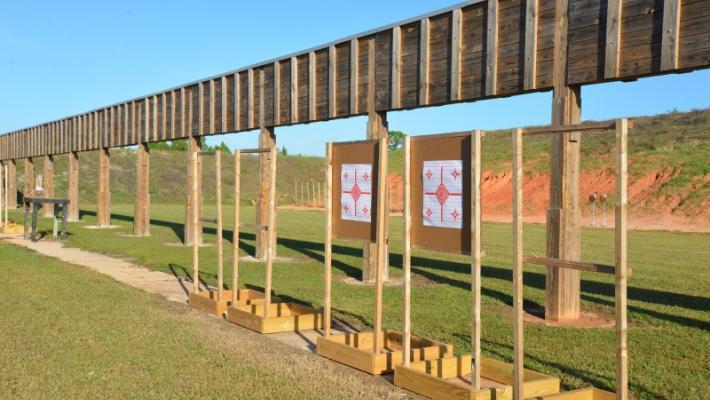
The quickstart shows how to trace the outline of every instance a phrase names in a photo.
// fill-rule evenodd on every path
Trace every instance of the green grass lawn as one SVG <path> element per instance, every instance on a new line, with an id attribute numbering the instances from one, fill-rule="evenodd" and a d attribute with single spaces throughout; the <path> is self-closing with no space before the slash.
<path id="1" fill-rule="evenodd" d="M 644 399 L 691 399 L 709 398 L 710 364 L 710 300 L 707 296 L 710 279 L 707 263 L 710 258 L 710 235 L 669 232 L 633 231 L 629 233 L 629 264 L 634 273 L 629 282 L 629 316 L 630 380 L 632 394 Z M 413 260 L 412 322 L 414 334 L 453 343 L 457 353 L 469 352 L 470 284 L 469 265 L 464 257 L 416 251 Z M 612 391 L 614 386 L 614 329 L 582 329 L 528 324 L 525 330 L 526 367 L 561 377 L 565 389 L 591 385 Z M 153 205 L 152 237 L 130 238 L 133 209 L 131 205 L 113 205 L 113 223 L 122 227 L 111 230 L 89 230 L 82 227 L 94 223 L 93 213 L 89 210 L 80 223 L 70 224 L 69 245 L 126 258 L 153 269 L 184 275 L 191 270 L 191 249 L 165 245 L 178 242 L 182 234 L 183 205 Z M 274 264 L 274 288 L 279 296 L 321 307 L 323 287 L 323 214 L 318 211 L 280 210 L 278 254 L 292 259 Z M 510 225 L 486 223 L 484 229 L 483 306 L 483 354 L 507 361 L 512 361 L 512 329 L 509 311 L 512 303 L 511 260 L 512 239 Z M 373 320 L 374 292 L 372 287 L 347 284 L 344 278 L 360 276 L 361 247 L 353 242 L 335 241 L 333 303 L 335 318 L 356 328 L 367 329 Z M 582 302 L 585 310 L 610 315 L 613 311 L 614 292 L 613 277 L 584 272 L 582 284 Z M 583 229 L 583 259 L 613 264 L 613 231 L 606 229 Z M 385 287 L 383 323 L 386 328 L 401 329 L 401 286 Z M 544 304 L 544 267 L 527 266 L 525 276 L 525 298 L 531 304 Z M 391 229 L 391 277 L 401 276 L 401 218 L 393 218 Z M 544 255 L 544 225 L 525 225 L 526 254 Z M 263 288 L 264 271 L 262 263 L 242 263 L 240 274 L 243 286 Z M 214 246 L 201 249 L 201 279 L 215 283 L 216 253 Z M 253 253 L 254 233 L 249 231 L 240 234 L 240 247 L 245 255 Z M 253 209 L 243 206 L 242 222 L 253 220 Z M 111 318 L 127 318 L 128 311 L 113 308 Z M 215 226 L 206 225 L 206 241 L 214 241 Z M 99 291 L 84 294 L 101 302 L 105 295 Z M 207 206 L 205 216 L 213 216 L 215 211 Z M 41 224 L 48 229 L 51 221 L 45 218 Z M 231 221 L 231 212 L 225 212 L 225 221 Z M 231 240 L 231 229 L 224 235 Z"/>
<path id="2" fill-rule="evenodd" d="M 40 256 L 24 248 L 0 243 L 0 266 L 5 277 L 0 302 L 0 399 L 170 399 L 174 398 L 197 399 L 342 399 L 363 398 L 380 399 L 391 395 L 396 390 L 385 382 L 352 371 L 315 356 L 234 326 L 225 321 L 191 310 L 188 306 L 170 303 L 85 269 Z"/>

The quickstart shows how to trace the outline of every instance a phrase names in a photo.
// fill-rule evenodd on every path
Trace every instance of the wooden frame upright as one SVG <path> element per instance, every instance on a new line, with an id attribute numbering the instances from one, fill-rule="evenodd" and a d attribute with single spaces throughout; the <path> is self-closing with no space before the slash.
<path id="1" fill-rule="evenodd" d="M 277 151 L 276 146 L 265 149 L 257 149 L 235 150 L 235 196 L 233 281 L 232 286 L 234 290 L 238 289 L 239 264 L 238 256 L 239 224 L 240 175 L 241 155 L 251 153 L 258 154 L 269 153 L 269 169 L 270 181 L 268 208 L 268 224 L 264 226 L 257 225 L 256 230 L 267 230 L 267 244 L 264 293 L 252 290 L 240 290 L 231 292 L 231 299 L 226 307 L 226 319 L 231 322 L 263 334 L 318 329 L 322 327 L 322 314 L 311 308 L 300 304 L 282 302 L 277 298 L 272 297 L 272 271 L 276 240 L 275 236 L 276 190 L 276 163 Z"/>
<path id="2" fill-rule="evenodd" d="M 510 397 L 513 390 L 512 365 L 486 357 L 481 357 L 481 261 L 483 254 L 481 242 L 482 231 L 481 222 L 481 141 L 485 133 L 479 130 L 469 132 L 411 137 L 406 136 L 403 149 L 404 159 L 404 243 L 403 262 L 404 284 L 403 314 L 404 350 L 401 364 L 395 367 L 394 384 L 416 393 L 436 399 L 472 399 L 491 400 Z M 412 353 L 410 340 L 411 334 L 411 253 L 413 245 L 421 248 L 459 254 L 469 254 L 471 262 L 471 291 L 472 311 L 470 327 L 471 333 L 471 354 L 455 357 L 450 354 L 438 359 L 410 362 L 411 358 L 403 355 Z M 446 242 L 436 243 L 427 240 L 427 231 L 417 228 L 418 240 L 413 240 L 412 180 L 420 176 L 418 168 L 412 168 L 412 157 L 419 163 L 431 159 L 454 156 L 462 158 L 464 170 L 468 165 L 470 174 L 462 171 L 464 180 L 468 175 L 469 194 L 465 193 L 468 186 L 464 186 L 463 201 L 470 200 L 461 211 L 463 218 L 470 218 L 469 224 L 463 223 L 460 232 L 450 231 Z M 560 383 L 559 379 L 532 371 L 526 371 L 525 388 L 526 397 L 530 397 L 558 393 Z M 421 150 L 413 148 L 412 141 L 426 141 Z M 456 236 L 471 243 L 450 245 Z M 420 216 L 416 215 L 418 223 L 422 222 Z"/>
<path id="3" fill-rule="evenodd" d="M 631 274 L 631 270 L 627 268 L 627 205 L 628 201 L 627 144 L 628 128 L 633 126 L 627 119 L 620 119 L 615 121 L 567 126 L 553 126 L 524 129 L 515 129 L 512 136 L 513 156 L 513 267 L 514 343 L 514 381 L 513 400 L 522 400 L 529 397 L 527 392 L 523 393 L 521 387 L 524 376 L 523 311 L 523 264 L 527 263 L 556 268 L 561 268 L 615 275 L 616 342 L 616 393 L 607 392 L 593 387 L 542 397 L 547 400 L 628 400 L 627 299 L 627 279 Z M 553 134 L 557 135 L 570 132 L 601 131 L 614 130 L 616 135 L 616 193 L 615 216 L 615 265 L 608 265 L 543 257 L 525 256 L 523 252 L 523 152 L 522 148 L 524 136 Z"/>
<path id="4" fill-rule="evenodd" d="M 384 267 L 386 262 L 385 239 L 387 227 L 385 223 L 387 210 L 385 206 L 387 193 L 387 138 L 380 139 L 337 144 L 340 145 L 377 144 L 377 176 L 376 199 L 375 242 L 378 246 L 379 260 L 375 278 L 375 295 L 374 328 L 372 332 L 345 333 L 333 335 L 331 331 L 332 318 L 331 313 L 332 254 L 333 220 L 333 143 L 328 143 L 326 150 L 326 215 L 324 283 L 324 336 L 318 337 L 316 350 L 319 355 L 374 375 L 393 371 L 397 361 L 402 355 L 402 334 L 398 332 L 382 330 L 383 289 Z M 415 338 L 415 346 L 418 350 L 414 356 L 417 360 L 434 359 L 453 352 L 451 346 L 425 339 Z M 350 239 L 360 239 L 357 234 Z"/>

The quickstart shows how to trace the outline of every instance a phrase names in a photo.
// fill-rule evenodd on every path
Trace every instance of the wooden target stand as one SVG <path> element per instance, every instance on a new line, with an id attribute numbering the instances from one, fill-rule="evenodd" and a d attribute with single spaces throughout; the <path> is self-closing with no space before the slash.
<path id="1" fill-rule="evenodd" d="M 513 225 L 514 251 L 513 276 L 514 293 L 513 297 L 514 309 L 514 381 L 513 400 L 522 400 L 528 398 L 527 391 L 521 388 L 525 377 L 524 366 L 523 325 L 523 263 L 535 264 L 555 268 L 564 268 L 615 275 L 616 352 L 616 393 L 600 390 L 593 387 L 541 397 L 546 400 L 629 400 L 628 386 L 627 313 L 627 279 L 631 274 L 631 270 L 627 268 L 627 205 L 628 201 L 627 186 L 627 135 L 632 123 L 626 119 L 620 119 L 613 122 L 606 122 L 573 126 L 516 129 L 513 133 Z M 589 131 L 614 131 L 616 135 L 616 192 L 615 215 L 615 265 L 606 265 L 595 263 L 541 257 L 525 256 L 523 250 L 523 221 L 522 217 L 523 159 L 522 152 L 523 136 L 554 134 L 567 135 L 573 132 L 587 132 Z"/>
<path id="2" fill-rule="evenodd" d="M 241 154 L 239 149 L 235 151 L 235 185 L 234 190 L 235 204 L 234 208 L 233 265 L 233 275 L 232 290 L 224 290 L 223 265 L 223 227 L 222 204 L 222 181 L 221 168 L 222 152 L 218 150 L 214 152 L 193 152 L 193 176 L 197 177 L 198 171 L 196 157 L 215 156 L 216 201 L 217 211 L 217 219 L 206 222 L 217 222 L 217 274 L 218 278 L 217 289 L 200 290 L 199 281 L 199 248 L 198 241 L 193 241 L 193 289 L 189 294 L 189 302 L 192 307 L 217 316 L 222 316 L 229 305 L 247 305 L 264 301 L 264 294 L 255 290 L 245 289 L 238 289 L 238 265 L 240 196 L 240 164 Z M 192 179 L 191 193 L 193 204 L 198 204 L 198 179 Z M 196 237 L 199 227 L 198 213 L 193 213 L 194 217 L 193 226 L 193 237 Z M 262 150 L 246 150 L 243 152 L 258 152 Z"/>
<path id="3" fill-rule="evenodd" d="M 382 330 L 383 279 L 385 259 L 379 261 L 376 273 L 374 331 L 331 335 L 332 236 L 368 242 L 377 241 L 379 257 L 385 257 L 386 233 L 384 222 L 386 210 L 385 205 L 387 178 L 387 138 L 382 139 L 342 143 L 328 143 L 326 149 L 327 166 L 326 173 L 326 214 L 325 251 L 324 336 L 317 338 L 316 354 L 374 375 L 392 372 L 397 361 L 402 358 L 402 333 Z M 340 178 L 342 166 L 347 163 L 371 165 L 373 174 L 371 196 L 376 214 L 374 221 L 367 222 L 349 221 L 341 218 L 341 197 L 333 197 L 333 192 L 341 192 Z M 412 351 L 412 358 L 418 361 L 439 358 L 452 352 L 452 346 L 421 338 L 412 338 L 411 342 L 416 351 Z M 334 184 L 334 164 L 338 179 Z"/>
<path id="4" fill-rule="evenodd" d="M 312 308 L 298 304 L 282 302 L 277 298 L 272 297 L 272 270 L 274 254 L 273 246 L 275 230 L 271 228 L 275 226 L 276 200 L 276 162 L 277 152 L 275 146 L 268 149 L 235 150 L 235 226 L 234 247 L 235 251 L 233 279 L 232 288 L 238 288 L 239 267 L 238 262 L 238 254 L 240 179 L 241 154 L 256 153 L 269 153 L 270 158 L 269 171 L 270 184 L 268 225 L 264 227 L 258 225 L 256 229 L 267 229 L 267 245 L 265 283 L 265 289 L 264 293 L 251 290 L 241 290 L 232 293 L 231 301 L 226 306 L 226 319 L 233 323 L 263 334 L 309 330 L 322 328 L 322 314 Z"/>
<path id="5" fill-rule="evenodd" d="M 435 399 L 510 399 L 513 391 L 513 366 L 504 362 L 481 356 L 481 259 L 484 253 L 481 248 L 481 140 L 484 134 L 480 131 L 412 137 L 406 137 L 404 145 L 404 249 L 403 260 L 404 282 L 404 354 L 411 352 L 411 247 L 471 256 L 472 315 L 471 320 L 471 343 L 472 353 L 456 357 L 449 355 L 436 359 L 413 362 L 407 357 L 402 357 L 402 363 L 395 367 L 394 384 L 414 392 Z M 525 381 L 524 386 L 527 397 L 558 393 L 560 381 L 556 378 L 532 371 L 525 371 Z M 442 221 L 439 225 L 425 224 L 424 214 L 428 214 L 430 219 L 436 217 L 422 199 L 435 194 L 442 208 L 437 217 Z M 459 180 L 460 190 L 445 185 L 445 176 L 452 176 Z M 453 217 L 453 226 L 443 227 L 445 208 Z M 424 178 L 440 183 L 436 191 L 425 188 Z M 451 205 L 446 203 L 452 194 L 460 197 L 460 204 Z M 432 165 L 441 165 L 440 176 L 438 170 L 431 176 Z M 461 160 L 461 171 L 450 161 Z M 460 228 L 454 223 L 460 217 Z"/>

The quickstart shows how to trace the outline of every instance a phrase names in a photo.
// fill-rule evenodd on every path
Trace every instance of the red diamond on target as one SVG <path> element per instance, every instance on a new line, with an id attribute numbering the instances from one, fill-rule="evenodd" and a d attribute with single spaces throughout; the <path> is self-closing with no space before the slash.
<path id="1" fill-rule="evenodd" d="M 450 194 L 447 189 L 443 184 L 440 184 L 437 189 L 435 193 L 436 197 L 440 204 L 444 204 L 448 198 Z"/>

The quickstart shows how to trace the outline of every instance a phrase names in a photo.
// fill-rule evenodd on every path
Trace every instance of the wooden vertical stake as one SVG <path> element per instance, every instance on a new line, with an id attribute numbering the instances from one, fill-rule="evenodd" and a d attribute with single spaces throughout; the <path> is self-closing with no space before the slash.
<path id="1" fill-rule="evenodd" d="M 199 227 L 199 212 L 196 211 L 199 209 L 198 182 L 198 151 L 191 151 L 192 166 L 192 178 L 191 182 L 192 206 L 192 248 L 193 252 L 192 256 L 193 264 L 193 293 L 199 293 L 199 241 L 197 240 Z"/>
<path id="2" fill-rule="evenodd" d="M 419 105 L 424 105 L 428 104 L 429 84 L 429 52 L 430 30 L 430 21 L 428 17 L 421 20 L 420 33 L 420 44 L 419 75 L 419 90 L 418 101 Z"/>
<path id="3" fill-rule="evenodd" d="M 475 391 L 480 390 L 481 372 L 481 292 L 481 171 L 481 144 L 482 132 L 478 130 L 471 133 L 471 207 L 472 211 L 471 228 L 471 249 L 472 263 L 471 267 L 472 289 L 472 300 L 473 304 L 471 324 L 472 356 L 473 363 L 472 376 L 472 386 Z"/>
<path id="4" fill-rule="evenodd" d="M 412 222 L 411 215 L 411 176 L 411 138 L 408 134 L 404 139 L 403 151 L 404 161 L 403 206 L 403 219 L 404 227 L 403 233 L 404 237 L 403 260 L 404 288 L 403 311 L 404 318 L 403 339 L 402 364 L 406 366 L 410 364 L 411 342 L 411 259 L 411 226 Z"/>
<path id="5" fill-rule="evenodd" d="M 332 268 L 332 183 L 333 179 L 332 154 L 332 143 L 328 143 L 326 147 L 326 167 L 325 190 L 325 214 L 326 218 L 325 229 L 325 245 L 324 296 L 324 333 L 325 337 L 330 336 L 331 328 L 331 290 Z"/>
<path id="6" fill-rule="evenodd" d="M 379 354 L 382 343 L 382 315 L 383 293 L 383 277 L 385 265 L 387 261 L 386 248 L 386 232 L 385 220 L 387 211 L 385 205 L 386 205 L 387 163 L 387 137 L 379 139 L 377 202 L 377 231 L 376 238 L 378 259 L 375 267 L 376 287 L 375 315 L 374 328 L 374 353 Z"/>
<path id="7" fill-rule="evenodd" d="M 391 56 L 392 60 L 391 65 L 391 108 L 396 109 L 400 107 L 400 100 L 401 96 L 400 87 L 401 65 L 401 28 L 397 26 L 392 29 L 392 43 Z"/>
<path id="8" fill-rule="evenodd" d="M 222 203 L 222 190 L 221 161 L 222 151 L 218 149 L 215 153 L 215 168 L 216 190 L 217 223 L 217 257 L 218 301 L 222 301 L 223 297 L 223 289 L 224 285 L 223 272 L 223 226 Z"/>
<path id="9" fill-rule="evenodd" d="M 269 204 L 267 247 L 266 258 L 266 273 L 265 296 L 265 302 L 264 317 L 269 318 L 270 314 L 272 279 L 272 267 L 276 244 L 275 235 L 276 194 L 276 157 L 277 155 L 276 146 L 272 146 L 270 150 L 270 166 L 269 171 L 270 175 Z"/>
<path id="10" fill-rule="evenodd" d="M 308 98 L 309 105 L 308 107 L 309 113 L 308 111 L 309 119 L 312 121 L 316 119 L 316 59 L 315 52 L 311 51 L 309 54 L 309 65 Z"/>
<path id="11" fill-rule="evenodd" d="M 513 383 L 513 400 L 523 400 L 523 371 L 524 367 L 523 350 L 523 232 L 522 209 L 522 181 L 523 177 L 522 168 L 522 129 L 518 128 L 513 131 L 513 288 L 514 326 L 514 354 Z"/>
<path id="12" fill-rule="evenodd" d="M 616 256 L 615 309 L 616 319 L 616 396 L 617 400 L 628 400 L 628 361 L 627 338 L 627 265 L 627 205 L 628 201 L 627 186 L 627 138 L 628 122 L 625 118 L 617 121 L 616 128 L 617 155 L 616 178 L 615 240 Z"/>
<path id="13" fill-rule="evenodd" d="M 291 57 L 291 84 L 290 88 L 291 98 L 291 110 L 290 114 L 291 118 L 291 123 L 295 123 L 298 122 L 298 105 L 299 107 L 298 98 L 298 64 L 297 57 Z"/>
<path id="14" fill-rule="evenodd" d="M 69 221 L 78 221 L 80 216 L 79 209 L 79 159 L 78 152 L 69 152 L 69 186 L 68 195 L 69 199 L 68 212 L 69 213 L 68 218 Z"/>
<path id="15" fill-rule="evenodd" d="M 240 207 L 240 172 L 241 150 L 236 148 L 234 156 L 235 161 L 234 184 L 234 218 L 233 241 L 233 264 L 232 287 L 232 304 L 234 307 L 239 299 L 239 289 L 238 285 L 239 277 L 239 257 Z"/>
<path id="16" fill-rule="evenodd" d="M 460 100 L 461 76 L 461 49 L 462 9 L 456 9 L 452 11 L 451 54 L 451 65 L 450 70 L 451 78 L 450 97 L 451 101 L 456 101 Z"/>
<path id="17" fill-rule="evenodd" d="M 336 84 L 337 80 L 337 56 L 336 47 L 333 45 L 329 46 L 328 67 L 328 95 L 329 117 L 333 119 L 336 115 L 337 107 L 336 101 L 337 102 Z"/>
<path id="18" fill-rule="evenodd" d="M 358 74 L 359 48 L 358 39 L 356 38 L 350 41 L 350 105 L 350 113 L 353 115 L 357 114 L 358 110 Z"/>
<path id="19" fill-rule="evenodd" d="M 618 77 L 620 56 L 621 42 L 622 4 L 622 0 L 609 0 L 607 4 L 606 27 L 605 55 L 604 64 L 604 77 L 608 79 Z"/>

